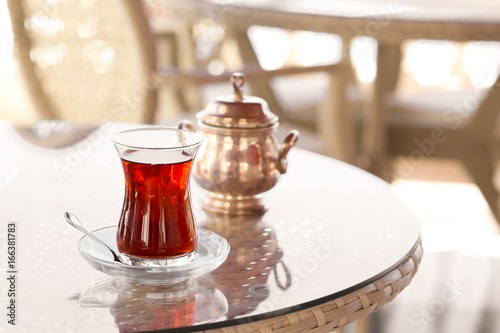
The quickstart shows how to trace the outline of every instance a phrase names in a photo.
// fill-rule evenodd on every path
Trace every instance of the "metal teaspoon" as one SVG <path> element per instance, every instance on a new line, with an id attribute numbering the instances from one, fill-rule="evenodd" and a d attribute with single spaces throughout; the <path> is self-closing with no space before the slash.
<path id="1" fill-rule="evenodd" d="M 74 214 L 65 211 L 64 216 L 67 222 L 74 227 L 84 233 L 91 238 L 102 245 L 110 251 L 113 256 L 114 260 L 114 261 L 124 263 L 119 257 L 114 250 L 113 250 L 103 241 L 89 231 L 80 221 Z"/>

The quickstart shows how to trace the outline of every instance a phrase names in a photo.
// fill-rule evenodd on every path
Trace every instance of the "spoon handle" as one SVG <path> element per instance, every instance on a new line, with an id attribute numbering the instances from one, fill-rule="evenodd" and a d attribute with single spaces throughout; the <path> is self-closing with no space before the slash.
<path id="1" fill-rule="evenodd" d="M 64 216 L 67 222 L 74 227 L 84 233 L 91 238 L 108 249 L 111 253 L 113 256 L 115 261 L 121 262 L 120 258 L 117 255 L 107 244 L 92 233 L 84 226 L 76 216 L 68 212 L 64 212 Z"/>

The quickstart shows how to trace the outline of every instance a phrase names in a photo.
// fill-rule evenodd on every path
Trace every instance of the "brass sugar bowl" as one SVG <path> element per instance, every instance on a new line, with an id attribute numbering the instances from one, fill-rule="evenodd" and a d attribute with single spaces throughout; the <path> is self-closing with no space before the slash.
<path id="1" fill-rule="evenodd" d="M 261 200 L 261 194 L 273 188 L 277 182 L 280 175 L 285 173 L 287 169 L 287 154 L 298 138 L 299 133 L 295 130 L 290 131 L 280 146 L 276 144 L 275 133 L 278 127 L 278 117 L 271 112 L 266 102 L 261 98 L 243 95 L 243 87 L 245 80 L 243 74 L 235 73 L 231 79 L 234 89 L 234 95 L 220 97 L 211 101 L 205 109 L 197 113 L 198 125 L 205 141 L 196 158 L 192 174 L 196 182 L 204 189 L 208 191 L 208 195 L 204 198 L 203 209 L 209 212 L 233 215 L 262 214 L 267 210 Z M 195 130 L 192 126 L 184 123 L 179 126 Z"/>

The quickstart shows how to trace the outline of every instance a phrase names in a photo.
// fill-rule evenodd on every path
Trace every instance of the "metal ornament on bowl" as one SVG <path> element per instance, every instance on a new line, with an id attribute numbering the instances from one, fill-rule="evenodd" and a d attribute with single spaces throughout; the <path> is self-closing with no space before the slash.
<path id="1" fill-rule="evenodd" d="M 192 174 L 196 182 L 208 192 L 203 204 L 205 211 L 234 215 L 257 214 L 262 214 L 267 210 L 261 200 L 261 194 L 274 187 L 280 175 L 285 173 L 287 169 L 287 154 L 298 138 L 299 134 L 297 130 L 291 130 L 282 143 L 278 145 L 275 138 L 275 133 L 278 127 L 278 117 L 271 112 L 266 102 L 261 98 L 243 95 L 244 75 L 236 72 L 231 79 L 234 89 L 234 95 L 224 96 L 212 100 L 205 109 L 197 113 L 198 125 L 206 143 L 200 150 L 194 165 Z M 195 130 L 188 122 L 184 122 L 179 126 Z"/>

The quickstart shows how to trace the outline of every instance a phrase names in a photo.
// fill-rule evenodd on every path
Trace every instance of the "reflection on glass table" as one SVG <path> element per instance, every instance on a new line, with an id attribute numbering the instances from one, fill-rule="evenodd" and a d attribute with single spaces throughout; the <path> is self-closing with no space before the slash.
<path id="1" fill-rule="evenodd" d="M 283 253 L 278 243 L 275 233 L 271 227 L 261 220 L 261 217 L 243 216 L 235 217 L 212 214 L 204 222 L 204 226 L 229 240 L 232 250 L 226 261 L 216 270 L 209 275 L 213 282 L 224 291 L 229 303 L 228 318 L 233 318 L 253 312 L 263 300 L 267 299 L 270 293 L 270 283 L 283 290 L 289 289 L 291 282 L 291 277 L 288 269 L 282 259 Z M 282 274 L 278 275 L 278 269 L 282 270 Z"/>
<path id="2" fill-rule="evenodd" d="M 88 308 L 107 309 L 114 319 L 114 324 L 123 332 L 154 330 L 168 328 L 176 328 L 195 325 L 213 321 L 225 315 L 228 309 L 228 304 L 224 294 L 211 283 L 203 279 L 191 279 L 178 283 L 162 285 L 145 285 L 138 282 L 133 282 L 119 278 L 108 278 L 96 281 L 87 286 L 80 294 L 73 296 L 79 307 L 83 309 Z"/>

